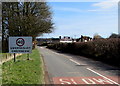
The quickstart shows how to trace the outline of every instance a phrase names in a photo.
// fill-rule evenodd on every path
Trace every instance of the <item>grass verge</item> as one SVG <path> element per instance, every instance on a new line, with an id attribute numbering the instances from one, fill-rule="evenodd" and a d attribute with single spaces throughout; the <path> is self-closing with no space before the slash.
<path id="1" fill-rule="evenodd" d="M 30 60 L 27 60 L 27 54 L 24 54 L 16 58 L 16 62 L 13 62 L 13 60 L 11 60 L 7 62 L 5 62 L 2 66 L 2 84 L 44 84 L 43 68 L 42 64 L 43 64 L 38 50 L 36 49 L 34 49 L 32 53 L 30 55 Z"/>

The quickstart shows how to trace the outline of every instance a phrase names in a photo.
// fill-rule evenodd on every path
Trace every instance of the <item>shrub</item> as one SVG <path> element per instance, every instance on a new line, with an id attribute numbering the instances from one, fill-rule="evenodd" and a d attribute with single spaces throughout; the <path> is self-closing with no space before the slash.
<path id="1" fill-rule="evenodd" d="M 90 58 L 94 58 L 94 59 L 103 61 L 109 63 L 113 64 L 120 65 L 119 63 L 120 59 L 120 52 L 119 54 L 120 50 L 120 39 L 116 38 L 112 38 L 108 39 L 99 39 L 92 41 L 88 42 L 72 43 L 62 43 L 50 44 L 49 43 L 48 48 L 55 49 L 60 51 L 72 53 L 81 55 L 86 56 Z"/>

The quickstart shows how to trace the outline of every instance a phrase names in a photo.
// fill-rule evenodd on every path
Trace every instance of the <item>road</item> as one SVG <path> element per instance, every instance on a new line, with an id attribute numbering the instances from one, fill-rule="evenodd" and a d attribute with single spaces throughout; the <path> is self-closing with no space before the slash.
<path id="1" fill-rule="evenodd" d="M 44 47 L 38 47 L 39 50 L 43 57 L 46 68 L 46 69 L 48 72 L 49 77 L 51 85 L 52 84 L 103 84 L 110 84 L 110 86 L 114 85 L 115 84 L 120 86 L 119 79 L 119 73 L 120 69 L 115 67 L 110 66 L 106 64 L 102 63 L 98 61 L 96 61 L 80 56 L 69 54 L 63 53 L 53 50 L 48 49 Z"/>

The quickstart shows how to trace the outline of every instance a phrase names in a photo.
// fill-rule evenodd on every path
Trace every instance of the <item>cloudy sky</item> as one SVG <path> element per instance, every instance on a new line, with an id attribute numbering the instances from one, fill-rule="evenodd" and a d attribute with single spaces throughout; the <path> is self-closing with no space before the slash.
<path id="1" fill-rule="evenodd" d="M 110 36 L 111 33 L 118 33 L 118 2 L 115 0 L 101 0 L 103 1 L 95 2 L 77 2 L 78 1 L 74 2 L 48 2 L 48 5 L 51 6 L 53 13 L 53 21 L 55 24 L 55 31 L 54 29 L 53 33 L 47 34 L 45 34 L 41 37 L 54 37 L 65 36 L 76 37 L 80 37 L 82 35 L 86 35 L 92 37 L 93 37 L 93 35 L 97 33 L 98 34 L 105 38 Z"/>

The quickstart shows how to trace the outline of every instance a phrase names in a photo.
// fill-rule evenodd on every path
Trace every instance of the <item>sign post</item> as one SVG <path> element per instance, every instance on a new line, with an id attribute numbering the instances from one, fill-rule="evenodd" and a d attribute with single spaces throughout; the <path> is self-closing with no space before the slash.
<path id="1" fill-rule="evenodd" d="M 15 54 L 18 53 L 27 53 L 27 54 L 31 53 L 32 51 L 32 37 L 9 37 L 9 53 L 14 53 L 14 62 L 15 60 Z M 30 55 L 28 55 L 28 56 L 29 56 Z M 29 60 L 29 57 L 28 58 Z"/>
<path id="2" fill-rule="evenodd" d="M 16 54 L 14 52 L 14 63 L 16 60 Z"/>
<path id="3" fill-rule="evenodd" d="M 27 60 L 29 60 L 29 54 L 27 54 Z"/>

